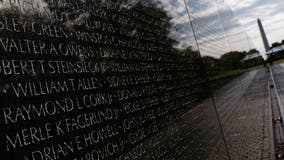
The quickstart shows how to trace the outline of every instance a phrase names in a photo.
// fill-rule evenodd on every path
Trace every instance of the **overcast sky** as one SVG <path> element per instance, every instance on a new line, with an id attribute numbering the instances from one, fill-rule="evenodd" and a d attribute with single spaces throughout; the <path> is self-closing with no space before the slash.
<path id="1" fill-rule="evenodd" d="M 258 49 L 263 52 L 264 50 L 263 44 L 260 35 L 258 28 L 257 21 L 258 16 L 262 21 L 265 30 L 270 44 L 276 41 L 281 42 L 284 38 L 284 0 L 225 0 L 231 7 L 246 31 L 252 40 L 256 47 Z"/>

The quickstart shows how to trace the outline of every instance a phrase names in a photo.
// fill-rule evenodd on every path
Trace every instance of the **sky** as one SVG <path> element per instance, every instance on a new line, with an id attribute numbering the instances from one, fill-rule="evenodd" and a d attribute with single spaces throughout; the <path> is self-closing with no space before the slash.
<path id="1" fill-rule="evenodd" d="M 259 51 L 264 52 L 264 49 L 257 23 L 257 18 L 260 18 L 264 27 L 269 43 L 271 44 L 276 41 L 281 42 L 284 38 L 284 0 L 225 0 L 227 4 L 231 7 L 237 17 L 245 30 L 248 34 L 255 46 Z"/>

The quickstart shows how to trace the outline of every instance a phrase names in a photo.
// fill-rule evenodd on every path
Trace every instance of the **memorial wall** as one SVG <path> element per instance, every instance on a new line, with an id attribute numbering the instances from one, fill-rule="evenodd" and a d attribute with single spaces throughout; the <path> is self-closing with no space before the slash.
<path id="1" fill-rule="evenodd" d="M 210 18 L 217 19 L 218 27 L 213 25 L 207 28 L 207 22 L 201 21 L 205 17 L 198 5 L 206 2 L 143 0 L 135 1 L 121 0 L 117 1 L 103 0 L 1 0 L 0 5 L 0 109 L 0 153 L 1 159 L 10 160 L 135 160 L 143 159 L 147 160 L 170 159 L 182 160 L 195 159 L 227 159 L 223 137 L 214 106 L 207 68 L 201 58 L 206 55 L 220 56 L 231 49 L 215 48 L 221 46 L 226 40 L 219 41 L 209 38 L 221 36 L 226 37 L 223 26 L 219 24 L 220 16 Z M 206 40 L 211 41 L 204 44 Z M 213 36 L 207 34 L 211 32 Z M 222 32 L 218 33 L 221 28 Z"/>

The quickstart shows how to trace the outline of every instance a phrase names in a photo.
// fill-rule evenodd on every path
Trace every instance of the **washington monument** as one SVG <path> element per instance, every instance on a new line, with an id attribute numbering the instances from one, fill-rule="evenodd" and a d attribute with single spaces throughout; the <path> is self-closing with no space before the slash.
<path id="1" fill-rule="evenodd" d="M 259 28 L 263 42 L 264 46 L 266 52 L 268 52 L 270 48 L 269 46 L 269 42 L 268 41 L 263 27 L 260 19 L 258 18 L 257 20 Z"/>

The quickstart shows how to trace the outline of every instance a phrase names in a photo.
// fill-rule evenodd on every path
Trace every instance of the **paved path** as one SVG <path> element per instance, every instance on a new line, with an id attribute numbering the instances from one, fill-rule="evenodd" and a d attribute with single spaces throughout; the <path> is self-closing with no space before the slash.
<path id="1" fill-rule="evenodd" d="M 232 81 L 216 91 L 213 95 L 218 113 L 224 130 L 224 134 L 228 145 L 228 149 L 232 160 L 273 160 L 275 156 L 274 157 L 272 115 L 271 105 L 269 95 L 270 92 L 268 82 L 270 78 L 270 73 L 264 68 L 258 70 L 246 73 L 232 80 Z M 168 144 L 172 149 L 169 150 L 174 157 L 164 157 L 161 159 L 182 160 L 228 160 L 226 153 L 225 146 L 219 126 L 212 99 L 208 98 L 185 114 L 182 117 L 176 124 L 165 129 L 165 133 L 160 136 L 166 139 L 171 139 L 174 141 Z M 284 99 L 284 64 L 278 65 L 272 67 L 275 72 L 275 79 L 279 85 L 281 97 Z M 166 133 L 171 130 L 171 134 Z"/>
<path id="2" fill-rule="evenodd" d="M 219 90 L 215 92 L 214 96 L 222 124 L 224 128 L 225 136 L 227 141 L 230 154 L 233 160 L 251 160 L 264 159 L 271 156 L 269 154 L 270 150 L 269 145 L 269 118 L 266 109 L 267 109 L 268 101 L 267 83 L 269 75 L 265 69 L 261 69 L 259 70 L 253 71 L 236 78 L 231 82 Z"/>

